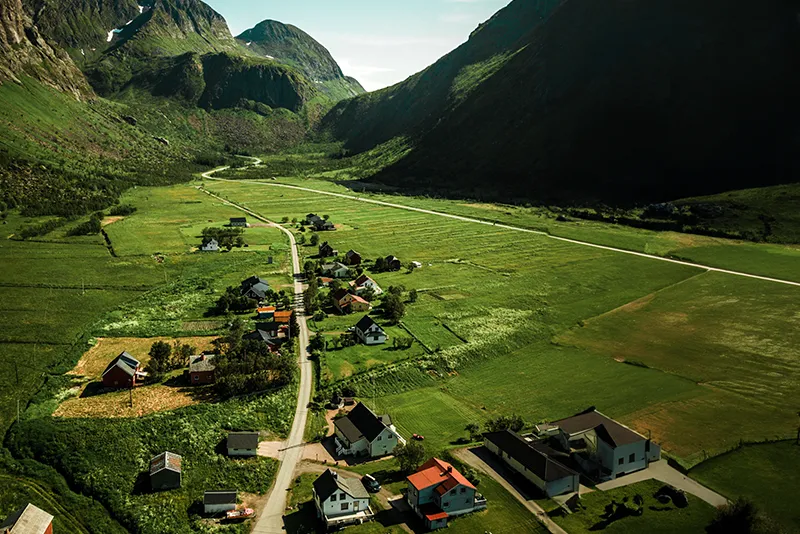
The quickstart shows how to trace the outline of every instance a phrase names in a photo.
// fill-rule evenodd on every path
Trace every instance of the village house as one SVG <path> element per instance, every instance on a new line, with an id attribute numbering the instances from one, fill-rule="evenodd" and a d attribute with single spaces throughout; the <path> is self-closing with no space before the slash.
<path id="1" fill-rule="evenodd" d="M 320 258 L 334 257 L 338 255 L 338 250 L 334 249 L 326 240 L 318 248 L 318 254 Z"/>
<path id="2" fill-rule="evenodd" d="M 210 515 L 215 515 L 236 509 L 238 498 L 238 492 L 234 490 L 221 490 L 217 491 L 205 491 L 203 499 L 204 513 Z"/>
<path id="3" fill-rule="evenodd" d="M 360 254 L 354 250 L 350 249 L 345 255 L 344 262 L 345 263 L 350 266 L 358 266 L 362 263 L 362 258 Z"/>
<path id="4" fill-rule="evenodd" d="M 349 267 L 339 262 L 332 262 L 334 263 L 324 264 L 321 267 L 322 274 L 335 278 L 344 278 L 348 276 L 350 271 Z"/>
<path id="5" fill-rule="evenodd" d="M 402 264 L 400 260 L 396 257 L 392 255 L 390 255 L 385 258 L 385 266 L 387 270 L 392 271 L 397 271 L 402 268 Z"/>
<path id="6" fill-rule="evenodd" d="M 555 438 L 562 449 L 571 454 L 585 472 L 591 477 L 602 481 L 614 479 L 619 476 L 647 468 L 651 462 L 661 460 L 661 448 L 649 439 L 592 408 L 571 417 L 551 423 L 559 430 Z"/>
<path id="7" fill-rule="evenodd" d="M 216 252 L 220 250 L 219 244 L 217 240 L 213 238 L 208 239 L 204 239 L 203 243 L 200 248 L 201 251 L 210 252 Z"/>
<path id="8" fill-rule="evenodd" d="M 370 303 L 357 295 L 351 293 L 345 289 L 340 289 L 333 293 L 333 303 L 335 308 L 341 313 L 367 312 L 372 308 Z"/>
<path id="9" fill-rule="evenodd" d="M 334 278 L 326 277 L 318 277 L 318 283 L 320 287 L 329 287 L 330 285 L 334 280 Z"/>
<path id="10" fill-rule="evenodd" d="M 279 338 L 279 335 L 281 331 L 281 325 L 273 321 L 266 323 L 256 323 L 255 330 L 244 335 L 242 339 L 260 341 L 275 345 Z"/>
<path id="11" fill-rule="evenodd" d="M 150 464 L 150 483 L 152 491 L 158 491 L 176 489 L 181 488 L 182 478 L 182 457 L 176 454 L 167 451 L 158 455 L 151 459 Z"/>
<path id="12" fill-rule="evenodd" d="M 280 325 L 287 325 L 291 324 L 292 317 L 294 312 L 293 310 L 286 310 L 282 311 L 276 311 L 274 314 L 274 322 Z"/>
<path id="13" fill-rule="evenodd" d="M 53 528 L 52 523 L 55 517 L 34 505 L 29 503 L 7 517 L 0 525 L 0 532 L 11 534 L 53 534 Z"/>
<path id="14" fill-rule="evenodd" d="M 530 481 L 546 495 L 552 497 L 563 494 L 577 492 L 580 484 L 580 474 L 559 462 L 558 458 L 568 456 L 564 454 L 559 455 L 542 441 L 529 441 L 512 431 L 506 430 L 484 434 L 484 442 L 487 449 L 499 457 L 513 470 Z"/>
<path id="15" fill-rule="evenodd" d="M 406 479 L 408 489 L 406 498 L 413 511 L 424 521 L 427 530 L 433 530 L 446 527 L 450 518 L 487 508 L 486 499 L 476 492 L 476 487 L 448 463 L 436 458 L 432 458 Z"/>
<path id="16" fill-rule="evenodd" d="M 328 231 L 335 230 L 335 226 L 329 221 L 325 219 L 314 214 L 308 214 L 306 217 L 307 222 L 314 227 L 315 231 Z"/>
<path id="17" fill-rule="evenodd" d="M 364 273 L 355 280 L 349 282 L 352 291 L 356 294 L 360 296 L 364 293 L 370 290 L 376 296 L 381 295 L 383 292 L 379 285 L 371 278 Z"/>
<path id="18" fill-rule="evenodd" d="M 257 308 L 257 319 L 266 320 L 273 321 L 276 310 L 276 306 L 263 306 Z"/>
<path id="19" fill-rule="evenodd" d="M 400 436 L 388 415 L 378 416 L 364 404 L 359 403 L 345 416 L 334 420 L 335 440 L 338 456 L 367 456 L 373 458 L 384 456 L 392 453 L 398 444 L 405 444 L 405 439 Z"/>
<path id="20" fill-rule="evenodd" d="M 229 432 L 226 445 L 228 456 L 256 456 L 259 442 L 259 436 L 258 432 Z"/>
<path id="21" fill-rule="evenodd" d="M 240 283 L 240 294 L 253 300 L 262 301 L 266 297 L 267 293 L 270 289 L 268 282 L 262 279 L 258 276 L 253 276 Z"/>
<path id="22" fill-rule="evenodd" d="M 344 478 L 334 471 L 328 469 L 314 481 L 312 491 L 318 519 L 325 523 L 327 529 L 335 529 L 351 524 L 361 524 L 372 519 L 373 514 L 369 504 L 370 496 L 360 480 L 356 478 Z"/>
<path id="23" fill-rule="evenodd" d="M 215 369 L 214 360 L 217 355 L 211 354 L 201 354 L 199 355 L 191 356 L 188 370 L 189 378 L 189 383 L 195 385 L 200 385 L 213 384 L 215 381 Z"/>
<path id="24" fill-rule="evenodd" d="M 230 218 L 229 225 L 231 227 L 243 227 L 245 228 L 249 226 L 245 217 L 237 217 L 233 218 Z"/>
<path id="25" fill-rule="evenodd" d="M 366 315 L 355 325 L 355 334 L 360 341 L 367 345 L 374 345 L 386 343 L 388 336 L 386 333 L 370 316 Z"/>
<path id="26" fill-rule="evenodd" d="M 131 388 L 141 384 L 148 374 L 140 370 L 141 365 L 139 361 L 132 356 L 128 352 L 124 352 L 112 360 L 102 374 L 102 382 L 105 388 Z"/>

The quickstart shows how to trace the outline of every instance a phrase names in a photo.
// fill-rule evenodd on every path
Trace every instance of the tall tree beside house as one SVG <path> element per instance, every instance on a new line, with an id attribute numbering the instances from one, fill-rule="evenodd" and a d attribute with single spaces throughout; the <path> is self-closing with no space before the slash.
<path id="1" fill-rule="evenodd" d="M 382 306 L 385 317 L 393 324 L 398 324 L 406 314 L 405 304 L 404 304 L 401 297 L 402 293 L 402 287 L 396 287 L 392 286 L 384 295 L 382 301 Z"/>
<path id="2" fill-rule="evenodd" d="M 305 308 L 308 313 L 312 313 L 319 308 L 319 304 L 318 300 L 319 292 L 318 284 L 316 278 L 312 277 L 309 281 L 308 286 L 303 295 Z"/>
<path id="3" fill-rule="evenodd" d="M 157 341 L 152 344 L 149 352 L 150 360 L 147 367 L 147 371 L 153 379 L 158 379 L 166 373 L 170 371 L 172 367 L 172 347 L 167 343 L 163 341 Z"/>
<path id="4" fill-rule="evenodd" d="M 720 507 L 714 520 L 706 529 L 707 534 L 789 534 L 786 530 L 769 517 L 759 510 L 757 506 L 750 500 L 740 497 L 734 501 Z"/>
<path id="5" fill-rule="evenodd" d="M 465 429 L 469 435 L 470 441 L 476 441 L 480 440 L 481 436 L 481 428 L 479 424 L 475 423 L 471 423 L 466 425 Z"/>
<path id="6" fill-rule="evenodd" d="M 171 369 L 179 369 L 188 365 L 190 357 L 197 352 L 195 347 L 188 344 L 182 344 L 179 340 L 175 340 L 172 349 L 172 362 Z"/>
<path id="7" fill-rule="evenodd" d="M 417 441 L 410 441 L 403 445 L 402 444 L 395 448 L 394 455 L 397 459 L 402 473 L 410 473 L 416 470 L 427 459 L 427 454 L 423 445 Z"/>
<path id="8" fill-rule="evenodd" d="M 313 246 L 318 246 L 319 241 L 319 237 L 317 234 L 313 234 L 310 239 L 310 244 Z"/>
<path id="9" fill-rule="evenodd" d="M 515 432 L 521 431 L 524 426 L 524 421 L 521 416 L 515 414 L 508 416 L 500 416 L 494 419 L 490 419 L 485 424 L 486 432 L 496 432 L 509 429 Z"/>

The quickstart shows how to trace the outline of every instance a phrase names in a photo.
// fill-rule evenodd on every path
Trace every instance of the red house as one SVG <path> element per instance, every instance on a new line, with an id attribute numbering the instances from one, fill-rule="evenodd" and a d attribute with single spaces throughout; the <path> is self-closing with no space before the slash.
<path id="1" fill-rule="evenodd" d="M 32 504 L 28 504 L 23 507 L 8 517 L 5 521 L 0 524 L 0 532 L 5 532 L 25 534 L 53 534 L 53 529 L 52 524 L 54 517 Z"/>
<path id="2" fill-rule="evenodd" d="M 202 354 L 200 356 L 191 356 L 189 367 L 189 379 L 191 384 L 200 385 L 215 383 L 215 366 L 213 362 L 215 355 L 213 354 L 208 355 Z"/>
<path id="3" fill-rule="evenodd" d="M 141 365 L 139 361 L 126 352 L 124 352 L 110 362 L 102 375 L 102 382 L 105 387 L 118 389 L 135 387 L 141 383 L 147 375 L 140 370 Z"/>

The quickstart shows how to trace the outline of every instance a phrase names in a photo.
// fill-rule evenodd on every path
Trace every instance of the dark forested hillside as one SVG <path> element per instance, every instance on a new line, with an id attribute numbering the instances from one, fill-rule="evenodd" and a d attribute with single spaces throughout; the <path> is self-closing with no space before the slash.
<path id="1" fill-rule="evenodd" d="M 397 87 L 342 103 L 328 115 L 324 125 L 356 151 L 368 149 L 397 135 L 410 136 L 414 149 L 377 178 L 417 189 L 436 188 L 474 196 L 572 202 L 599 200 L 612 203 L 666 199 L 798 180 L 798 106 L 796 96 L 800 83 L 800 29 L 797 0 L 769 0 L 764 2 L 667 0 L 566 0 L 552 10 L 544 22 L 530 8 L 532 3 L 517 0 L 476 33 L 465 46 Z M 504 36 L 519 35 L 518 41 L 488 41 L 480 35 L 493 27 L 505 27 Z M 459 97 L 460 78 L 475 79 L 474 72 L 486 73 L 469 93 Z M 484 63 L 454 62 L 479 50 Z"/>

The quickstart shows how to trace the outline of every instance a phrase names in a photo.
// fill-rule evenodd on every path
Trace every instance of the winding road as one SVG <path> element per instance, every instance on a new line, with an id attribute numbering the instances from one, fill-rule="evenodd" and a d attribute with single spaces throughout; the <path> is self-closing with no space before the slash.
<path id="1" fill-rule="evenodd" d="M 257 534 L 277 534 L 285 532 L 283 519 L 288 491 L 293 485 L 295 471 L 302 458 L 304 435 L 308 412 L 307 407 L 311 397 L 313 376 L 308 350 L 310 337 L 305 314 L 303 299 L 304 284 L 297 244 L 291 231 L 271 221 L 244 207 L 201 189 L 206 194 L 257 219 L 281 230 L 290 238 L 295 294 L 294 307 L 296 311 L 300 330 L 299 340 L 300 350 L 299 362 L 300 372 L 300 382 L 296 410 L 291 430 L 280 457 L 281 464 L 265 507 L 256 520 L 252 533 Z M 214 173 L 228 168 L 224 167 L 203 174 L 203 179 L 210 179 Z"/>

